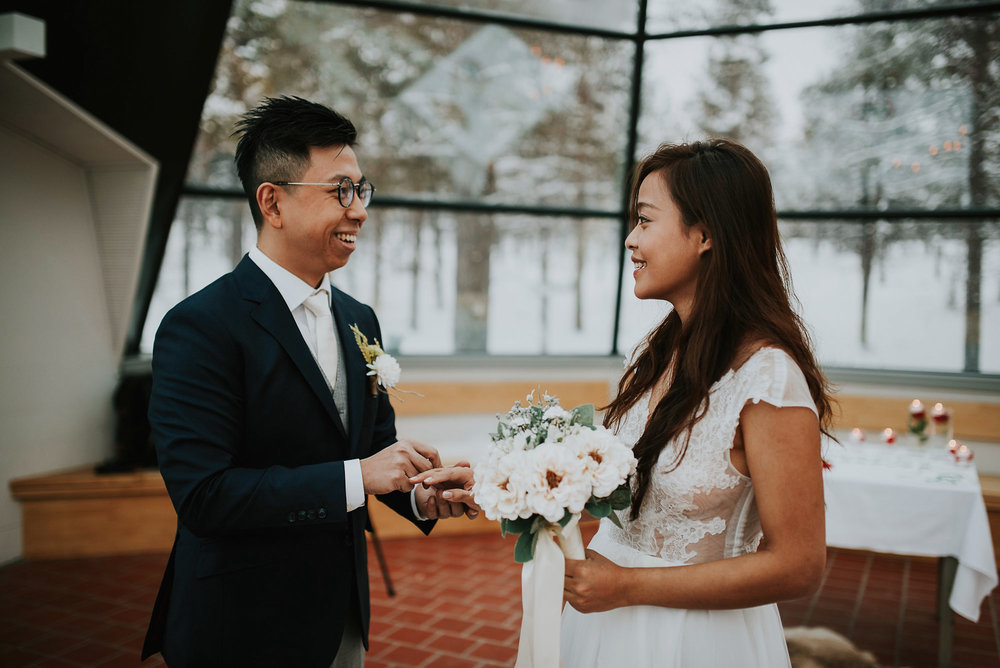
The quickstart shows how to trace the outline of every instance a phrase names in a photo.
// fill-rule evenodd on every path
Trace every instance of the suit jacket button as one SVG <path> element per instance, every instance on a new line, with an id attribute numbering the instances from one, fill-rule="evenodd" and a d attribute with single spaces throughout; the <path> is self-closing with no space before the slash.
<path id="1" fill-rule="evenodd" d="M 301 520 L 305 520 L 306 518 L 306 512 L 305 510 L 302 510 L 298 511 L 298 519 Z"/>
<path id="2" fill-rule="evenodd" d="M 315 511 L 311 509 L 307 512 L 307 520 L 311 520 L 315 519 L 316 515 Z"/>
<path id="3" fill-rule="evenodd" d="M 317 510 L 317 515 L 319 519 L 323 519 L 326 517 L 327 513 L 326 509 L 322 507 Z"/>
<path id="4" fill-rule="evenodd" d="M 296 521 L 296 517 L 294 512 L 290 512 L 288 516 L 288 521 L 289 523 L 293 523 Z"/>

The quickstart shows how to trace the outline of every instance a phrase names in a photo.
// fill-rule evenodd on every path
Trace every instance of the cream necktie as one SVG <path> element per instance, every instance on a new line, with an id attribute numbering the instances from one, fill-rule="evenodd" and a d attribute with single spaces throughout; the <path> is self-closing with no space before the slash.
<path id="1" fill-rule="evenodd" d="M 319 365 L 331 390 L 334 388 L 337 379 L 338 349 L 330 304 L 329 294 L 325 288 L 321 288 L 305 300 L 302 305 L 316 317 L 316 358 Z"/>

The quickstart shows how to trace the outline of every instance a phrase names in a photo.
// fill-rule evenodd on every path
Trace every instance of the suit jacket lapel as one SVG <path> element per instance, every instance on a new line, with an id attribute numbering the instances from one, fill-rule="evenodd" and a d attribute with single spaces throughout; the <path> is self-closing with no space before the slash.
<path id="1" fill-rule="evenodd" d="M 347 387 L 349 425 L 350 423 L 350 453 L 353 458 L 358 455 L 359 441 L 365 405 L 368 398 L 366 392 L 366 376 L 368 368 L 350 327 L 358 321 L 341 293 L 331 286 L 333 311 L 343 353 Z M 370 335 L 362 329 L 366 335 Z"/>
<path id="2" fill-rule="evenodd" d="M 248 257 L 245 257 L 233 272 L 245 298 L 258 304 L 251 311 L 251 317 L 262 327 L 272 335 L 287 353 L 321 402 L 343 437 L 346 441 L 348 436 L 334 404 L 332 395 L 314 358 L 308 348 L 284 300 L 278 291 L 266 276 Z"/>

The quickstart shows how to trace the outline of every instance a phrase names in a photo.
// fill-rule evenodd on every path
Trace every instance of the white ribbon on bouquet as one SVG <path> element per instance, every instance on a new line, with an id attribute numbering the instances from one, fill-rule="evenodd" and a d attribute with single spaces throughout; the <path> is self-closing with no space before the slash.
<path id="1" fill-rule="evenodd" d="M 522 600 L 523 612 L 518 651 L 515 668 L 557 668 L 561 666 L 560 651 L 560 632 L 566 558 L 580 560 L 586 557 L 581 533 L 578 524 L 581 515 L 575 514 L 564 528 L 557 523 L 548 524 L 537 532 L 533 559 L 522 566 Z"/>

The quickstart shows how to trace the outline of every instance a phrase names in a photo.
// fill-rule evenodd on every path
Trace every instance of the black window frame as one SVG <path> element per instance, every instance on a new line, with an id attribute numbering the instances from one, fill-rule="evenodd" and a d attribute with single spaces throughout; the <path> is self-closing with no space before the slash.
<path id="1" fill-rule="evenodd" d="M 636 0 L 636 29 L 632 31 L 605 29 L 477 10 L 395 0 L 297 0 L 304 2 L 341 5 L 394 13 L 402 13 L 509 27 L 596 37 L 631 42 L 634 50 L 624 165 L 624 179 L 627 184 L 634 166 L 637 147 L 645 47 L 647 43 L 692 37 L 750 34 L 801 28 L 866 24 L 879 22 L 979 16 L 1000 11 L 1000 2 L 966 2 L 913 9 L 871 12 L 810 20 L 716 27 L 660 33 L 646 33 L 648 0 Z M 464 200 L 400 197 L 380 195 L 371 202 L 370 209 L 393 208 L 490 214 L 523 214 L 546 217 L 615 219 L 619 221 L 621 244 L 629 232 L 627 187 L 623 190 L 618 210 L 476 202 Z M 862 223 L 874 220 L 893 222 L 919 220 L 1000 221 L 1000 207 L 979 208 L 971 207 L 955 209 L 928 209 L 884 210 L 844 209 L 778 210 L 779 219 L 820 223 L 831 220 Z M 930 372 L 829 366 L 831 376 L 849 381 L 898 381 L 913 385 L 995 390 L 1000 389 L 1000 374 L 989 374 L 967 369 L 961 372 Z M 611 349 L 606 356 L 620 356 L 628 351 L 621 350 L 619 338 L 625 258 L 622 252 L 619 256 L 618 278 Z M 185 197 L 231 199 L 244 199 L 243 191 L 231 188 L 213 188 L 185 182 L 180 194 Z M 142 317 L 138 320 L 139 328 L 130 338 L 135 354 L 156 280 L 144 281 L 148 289 L 140 296 Z M 445 358 L 428 356 L 443 363 Z"/>

